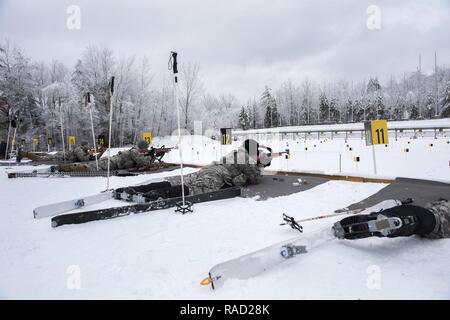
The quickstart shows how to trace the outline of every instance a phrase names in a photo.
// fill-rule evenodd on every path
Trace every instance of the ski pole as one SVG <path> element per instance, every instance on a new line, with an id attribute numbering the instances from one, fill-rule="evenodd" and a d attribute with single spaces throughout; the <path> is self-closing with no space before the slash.
<path id="1" fill-rule="evenodd" d="M 304 222 L 317 220 L 329 218 L 337 216 L 346 215 L 356 214 L 361 212 L 365 210 L 364 208 L 359 208 L 361 209 L 358 209 L 342 212 L 324 215 L 313 217 L 303 219 L 299 220 L 295 220 L 294 218 L 287 215 L 283 213 L 283 220 L 287 222 L 285 222 L 280 224 L 281 225 L 290 225 L 293 223 L 300 223 Z"/>
<path id="2" fill-rule="evenodd" d="M 108 157 L 107 166 L 107 186 L 106 191 L 109 190 L 110 167 L 110 156 L 111 142 L 112 124 L 113 106 L 114 86 L 114 76 L 111 77 L 110 96 L 110 114 L 109 129 L 108 146 L 108 150 L 107 159 Z"/>
<path id="3" fill-rule="evenodd" d="M 183 208 L 185 205 L 185 196 L 184 187 L 183 166 L 182 153 L 181 138 L 181 134 L 180 115 L 178 99 L 178 75 L 177 56 L 177 52 L 172 51 L 169 61 L 169 70 L 172 69 L 174 76 L 174 89 L 175 101 L 175 105 L 177 112 L 178 139 L 180 166 L 181 187 L 182 191 L 182 202 Z"/>
<path id="4" fill-rule="evenodd" d="M 85 104 L 89 106 L 90 116 L 91 127 L 93 142 L 94 152 L 96 164 L 96 168 L 98 172 L 99 171 L 98 162 L 97 151 L 96 146 L 96 142 L 94 128 L 93 124 L 92 107 L 90 99 L 90 93 L 88 92 L 85 98 L 86 100 Z"/>

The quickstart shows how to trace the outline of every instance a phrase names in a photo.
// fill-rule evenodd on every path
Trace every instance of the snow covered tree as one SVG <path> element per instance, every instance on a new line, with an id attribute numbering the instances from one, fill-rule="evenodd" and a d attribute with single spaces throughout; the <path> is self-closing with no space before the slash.
<path id="1" fill-rule="evenodd" d="M 354 103 L 351 97 L 349 97 L 345 105 L 345 121 L 348 122 L 353 122 L 354 120 Z"/>
<path id="2" fill-rule="evenodd" d="M 380 86 L 379 82 L 377 78 L 370 78 L 368 83 L 367 86 L 367 93 L 371 94 L 372 93 L 379 91 L 381 88 L 381 84 Z"/>
<path id="3" fill-rule="evenodd" d="M 302 82 L 301 87 L 301 99 L 300 110 L 298 110 L 299 114 L 296 118 L 297 120 L 296 125 L 303 124 L 308 124 L 310 123 L 312 118 L 311 116 L 311 112 L 313 99 L 312 84 L 310 80 L 306 79 Z"/>
<path id="4" fill-rule="evenodd" d="M 381 94 L 377 94 L 375 98 L 376 120 L 377 119 L 387 119 L 388 117 L 385 105 L 383 100 L 383 96 Z"/>
<path id="5" fill-rule="evenodd" d="M 184 128 L 187 129 L 191 127 L 190 116 L 193 110 L 196 100 L 200 94 L 202 90 L 202 86 L 200 82 L 199 71 L 199 65 L 195 64 L 189 63 L 181 67 L 180 88 L 180 100 L 181 108 L 185 117 L 184 122 Z"/>
<path id="6" fill-rule="evenodd" d="M 276 100 L 272 97 L 271 90 L 267 85 L 261 97 L 261 104 L 264 109 L 265 109 L 264 126 L 266 128 L 279 126 L 280 124 L 280 115 L 278 112 Z"/>
<path id="7" fill-rule="evenodd" d="M 32 66 L 29 59 L 21 49 L 14 46 L 8 41 L 3 42 L 5 43 L 0 43 L 0 92 L 4 99 L 8 102 L 4 107 L 10 115 L 19 111 L 20 117 L 23 121 L 18 129 L 18 134 L 22 135 L 35 134 L 44 123 L 42 116 L 42 110 L 39 106 L 36 99 L 36 88 L 32 76 Z M 4 132 L 9 125 L 9 120 L 5 123 L 0 123 L 0 131 Z M 6 140 L 6 136 L 0 138 Z"/>
<path id="8" fill-rule="evenodd" d="M 244 130 L 245 130 L 249 129 L 251 124 L 250 121 L 250 117 L 246 109 L 243 105 L 239 114 L 239 127 Z"/>
<path id="9" fill-rule="evenodd" d="M 323 91 L 320 95 L 319 100 L 319 118 L 322 123 L 330 120 L 330 106 L 327 98 L 325 93 Z"/>
<path id="10" fill-rule="evenodd" d="M 250 127 L 254 129 L 260 128 L 261 126 L 261 122 L 260 109 L 257 102 L 254 100 L 247 102 L 248 108 L 248 112 L 250 123 Z"/>
<path id="11" fill-rule="evenodd" d="M 450 81 L 448 81 L 447 84 L 446 88 L 440 103 L 441 105 L 441 107 L 440 116 L 444 118 L 445 117 L 450 117 Z"/>
<path id="12" fill-rule="evenodd" d="M 353 111 L 354 122 L 361 122 L 366 120 L 365 109 L 363 102 L 361 98 L 358 98 L 354 100 Z"/>

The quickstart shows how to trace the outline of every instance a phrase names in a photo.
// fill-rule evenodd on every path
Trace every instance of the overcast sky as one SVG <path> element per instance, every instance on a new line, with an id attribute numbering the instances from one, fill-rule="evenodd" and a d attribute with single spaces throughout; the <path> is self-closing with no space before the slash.
<path id="1" fill-rule="evenodd" d="M 355 81 L 375 76 L 386 82 L 390 75 L 399 76 L 418 67 L 418 54 L 422 53 L 422 69 L 429 73 L 434 66 L 434 51 L 438 53 L 438 64 L 450 65 L 450 0 L 388 0 L 384 1 L 348 0 L 325 1 L 279 0 L 159 0 L 41 0 L 37 1 L 13 0 L 0 0 L 0 40 L 9 39 L 24 49 L 33 60 L 49 61 L 53 58 L 72 66 L 88 44 L 106 45 L 119 55 L 146 55 L 150 60 L 156 82 L 168 74 L 167 62 L 170 50 L 178 50 L 181 63 L 188 61 L 199 63 L 202 80 L 207 91 L 215 94 L 232 93 L 242 100 L 253 97 L 259 97 L 265 85 L 275 88 L 288 79 L 298 82 L 307 77 L 319 82 L 343 79 Z M 69 16 L 66 12 L 68 5 L 78 5 L 81 11 L 81 29 L 69 30 L 66 25 Z M 369 29 L 366 21 L 375 17 L 366 11 L 371 4 L 380 7 L 380 29 Z"/>

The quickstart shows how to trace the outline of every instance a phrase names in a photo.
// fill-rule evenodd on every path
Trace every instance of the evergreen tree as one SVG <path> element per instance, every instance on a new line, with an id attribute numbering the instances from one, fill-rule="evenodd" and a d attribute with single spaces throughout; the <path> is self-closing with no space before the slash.
<path id="1" fill-rule="evenodd" d="M 261 97 L 261 104 L 265 111 L 264 123 L 264 127 L 268 128 L 269 127 L 275 127 L 280 125 L 280 119 L 281 121 L 280 115 L 278 112 L 276 100 L 273 97 L 271 93 L 271 89 L 270 88 L 266 86 L 264 91 Z"/>
<path id="2" fill-rule="evenodd" d="M 343 119 L 347 122 L 353 122 L 354 120 L 354 105 L 353 100 L 349 97 L 346 103 L 345 108 L 346 112 L 345 113 L 345 119 Z"/>
<path id="3" fill-rule="evenodd" d="M 324 92 L 323 91 L 320 95 L 319 100 L 319 122 L 325 122 L 329 120 L 329 108 L 330 108 L 328 100 Z"/>
<path id="4" fill-rule="evenodd" d="M 247 130 L 250 126 L 251 125 L 250 121 L 250 117 L 247 111 L 243 106 L 239 114 L 239 125 L 243 130 Z"/>
<path id="5" fill-rule="evenodd" d="M 329 112 L 329 118 L 331 122 L 337 122 L 340 120 L 340 116 L 339 111 L 337 107 L 337 102 L 336 98 L 332 98 L 329 105 L 330 109 Z"/>
<path id="6" fill-rule="evenodd" d="M 384 104 L 383 97 L 382 98 L 381 94 L 377 94 L 375 98 L 375 105 L 377 117 L 375 118 L 380 119 L 388 119 L 388 114 L 387 116 L 386 108 Z"/>
<path id="7" fill-rule="evenodd" d="M 370 79 L 367 85 L 367 93 L 371 94 L 376 92 L 380 90 L 381 90 L 381 85 L 379 83 L 377 78 L 370 78 Z"/>
<path id="8" fill-rule="evenodd" d="M 448 81 L 444 94 L 441 100 L 441 107 L 440 116 L 443 117 L 450 117 L 450 81 Z"/>
<path id="9" fill-rule="evenodd" d="M 419 111 L 418 107 L 416 103 L 415 103 L 410 106 L 409 119 L 418 119 L 419 117 Z"/>
<path id="10" fill-rule="evenodd" d="M 363 104 L 361 99 L 356 99 L 354 103 L 354 109 L 353 114 L 354 118 L 354 122 L 360 122 L 364 121 L 365 112 L 364 109 Z"/>
<path id="11" fill-rule="evenodd" d="M 430 93 L 428 93 L 425 98 L 424 105 L 424 107 L 422 111 L 422 116 L 426 119 L 430 119 L 434 117 L 435 113 L 435 109 L 436 105 L 435 102 L 435 98 L 434 94 Z"/>

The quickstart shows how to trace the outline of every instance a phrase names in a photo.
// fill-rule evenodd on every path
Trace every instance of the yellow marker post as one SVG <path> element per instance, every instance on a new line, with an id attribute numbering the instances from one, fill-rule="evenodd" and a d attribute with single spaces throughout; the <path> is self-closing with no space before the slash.
<path id="1" fill-rule="evenodd" d="M 387 145 L 389 143 L 388 140 L 388 136 L 387 121 L 385 120 L 373 120 L 370 125 L 371 129 L 372 146 L 373 145 L 383 144 Z"/>
<path id="2" fill-rule="evenodd" d="M 150 146 L 152 143 L 152 133 L 150 131 L 146 131 L 144 132 L 143 133 L 143 138 Z"/>
<path id="3" fill-rule="evenodd" d="M 99 135 L 97 140 L 98 145 L 103 146 L 107 145 L 106 144 L 105 140 L 105 136 L 103 135 Z"/>
<path id="4" fill-rule="evenodd" d="M 39 139 L 35 138 L 33 138 L 32 141 L 33 151 L 36 151 L 36 148 L 39 143 Z"/>
<path id="5" fill-rule="evenodd" d="M 231 128 L 222 128 L 220 129 L 221 139 L 221 145 L 231 145 L 232 136 L 232 132 Z"/>
<path id="6" fill-rule="evenodd" d="M 388 135 L 387 120 L 372 120 L 374 121 L 366 122 L 364 124 L 366 143 L 366 145 L 371 145 L 372 147 L 373 160 L 374 174 L 377 175 L 376 158 L 375 149 L 375 145 L 383 144 L 383 145 L 387 146 L 389 142 L 388 139 Z"/>
<path id="7" fill-rule="evenodd" d="M 76 143 L 76 137 L 74 136 L 69 136 L 68 142 L 69 140 L 69 145 L 75 145 Z"/>

